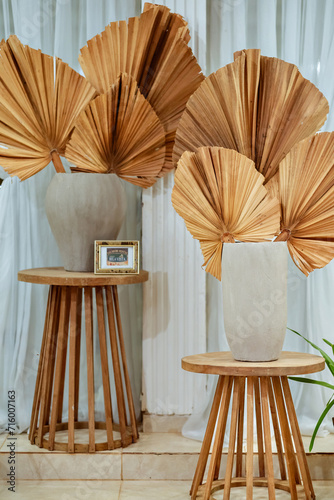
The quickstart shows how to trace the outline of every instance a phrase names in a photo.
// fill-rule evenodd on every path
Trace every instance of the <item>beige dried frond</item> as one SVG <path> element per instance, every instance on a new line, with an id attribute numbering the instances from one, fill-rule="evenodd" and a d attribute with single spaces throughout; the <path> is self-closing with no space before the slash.
<path id="1" fill-rule="evenodd" d="M 278 200 L 269 196 L 267 190 L 263 185 L 264 177 L 256 171 L 254 163 L 249 159 L 233 150 L 216 147 L 203 147 L 198 149 L 197 153 L 185 152 L 179 161 L 175 176 L 175 183 L 172 194 L 172 202 L 175 209 L 185 220 L 186 226 L 195 239 L 199 240 L 205 261 L 206 271 L 221 280 L 221 256 L 223 242 L 245 241 L 252 242 L 271 240 L 279 229 L 279 204 Z"/>
<path id="2" fill-rule="evenodd" d="M 175 141 L 173 159 L 176 163 L 184 151 L 195 151 L 199 146 L 214 145 L 234 149 L 255 161 L 256 168 L 265 176 L 267 182 L 277 172 L 279 163 L 296 143 L 312 135 L 324 124 L 329 109 L 327 100 L 311 82 L 302 77 L 296 66 L 275 58 L 260 56 L 260 51 L 252 49 L 236 53 L 234 62 L 220 69 L 206 78 L 189 100 L 184 113 L 179 123 Z"/>
<path id="3" fill-rule="evenodd" d="M 86 46 L 81 49 L 79 61 L 87 78 L 100 93 L 106 92 L 115 81 L 121 72 L 131 75 L 137 82 L 142 93 L 151 104 L 164 126 L 167 140 L 167 151 L 165 169 L 167 171 L 173 168 L 172 157 L 172 150 L 177 126 L 190 96 L 198 87 L 204 78 L 200 68 L 190 48 L 187 44 L 190 38 L 186 22 L 180 15 L 171 13 L 167 7 L 158 5 L 145 4 L 144 12 L 138 17 L 129 18 L 128 22 L 124 21 L 110 23 L 102 33 L 89 40 Z"/>
<path id="4" fill-rule="evenodd" d="M 81 111 L 96 94 L 95 89 L 80 75 L 59 59 L 44 54 L 39 50 L 35 50 L 21 44 L 16 36 L 11 36 L 6 42 L 2 42 L 0 46 L 0 136 L 0 164 L 11 175 L 17 175 L 23 180 L 43 169 L 51 160 L 51 152 L 56 152 L 60 155 L 64 155 L 65 147 L 73 128 L 73 122 Z"/>
<path id="5" fill-rule="evenodd" d="M 102 173 L 114 173 L 132 183 L 146 188 L 154 183 L 164 164 L 165 150 L 165 140 L 164 129 L 159 119 L 151 106 L 140 92 L 134 79 L 123 73 L 108 92 L 99 96 L 91 102 L 79 116 L 70 141 L 66 149 L 66 158 L 76 166 L 72 171 L 78 171 Z"/>
<path id="6" fill-rule="evenodd" d="M 290 253 L 295 263 L 302 271 L 306 275 L 316 268 L 322 268 L 334 258 L 334 132 L 330 133 L 326 132 L 318 134 L 301 142 L 295 146 L 279 165 L 279 191 L 281 207 L 281 232 L 276 241 L 287 240 Z"/>

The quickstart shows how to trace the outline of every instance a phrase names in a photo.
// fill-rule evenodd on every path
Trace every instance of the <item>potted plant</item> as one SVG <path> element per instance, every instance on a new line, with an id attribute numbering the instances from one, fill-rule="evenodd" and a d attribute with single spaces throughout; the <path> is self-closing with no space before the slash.
<path id="1" fill-rule="evenodd" d="M 57 173 L 52 180 L 47 195 L 46 208 L 49 221 L 67 270 L 93 270 L 93 239 L 115 239 L 125 217 L 126 199 L 120 178 L 142 187 L 152 186 L 157 178 L 173 168 L 171 154 L 177 125 L 188 99 L 204 78 L 188 43 L 190 39 L 187 23 L 180 15 L 171 13 L 168 7 L 146 3 L 142 14 L 127 21 L 110 23 L 103 32 L 87 42 L 87 46 L 82 49 L 79 60 L 86 77 L 80 75 L 58 58 L 54 58 L 21 44 L 16 35 L 0 42 L 0 86 L 1 92 L 0 115 L 0 165 L 11 175 L 16 175 L 23 180 L 43 169 L 52 161 Z M 65 156 L 72 165 L 71 171 L 75 176 L 66 174 L 61 158 Z"/>
<path id="2" fill-rule="evenodd" d="M 315 133 L 325 122 L 329 107 L 326 99 L 312 83 L 303 78 L 296 66 L 275 58 L 262 57 L 259 50 L 251 49 L 235 53 L 235 61 L 207 77 L 190 98 L 180 121 L 176 135 L 173 157 L 178 163 L 172 197 L 173 207 L 184 219 L 188 230 L 200 243 L 207 272 L 222 280 L 225 330 L 231 351 L 236 359 L 247 361 L 269 361 L 279 358 L 286 330 L 287 314 L 286 292 L 287 284 L 287 247 L 294 262 L 306 276 L 314 269 L 324 267 L 334 256 L 334 173 L 333 168 L 334 146 L 334 133 Z"/>

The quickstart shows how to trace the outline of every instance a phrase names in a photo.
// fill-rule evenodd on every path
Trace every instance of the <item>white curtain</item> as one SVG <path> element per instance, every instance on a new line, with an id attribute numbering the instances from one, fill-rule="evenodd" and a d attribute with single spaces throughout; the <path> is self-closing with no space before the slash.
<path id="1" fill-rule="evenodd" d="M 304 77 L 311 80 L 327 98 L 331 110 L 323 130 L 334 131 L 334 70 L 333 66 L 334 54 L 334 3 L 330 0 L 213 0 L 209 2 L 208 24 L 210 28 L 208 33 L 207 64 L 208 74 L 233 61 L 233 52 L 249 48 L 260 48 L 262 54 L 271 57 L 278 57 L 297 65 Z M 321 270 L 316 270 L 307 278 L 299 271 L 290 258 L 288 285 L 288 327 L 296 330 L 331 354 L 330 350 L 321 339 L 326 338 L 334 343 L 334 261 Z M 331 395 L 331 391 L 322 387 L 290 382 L 301 431 L 307 435 L 312 434 L 315 424 Z M 225 338 L 222 310 L 222 291 L 220 282 L 208 275 L 207 280 L 207 329 L 208 351 L 229 350 Z M 183 429 L 184 435 L 198 439 L 203 438 L 215 387 L 216 377 L 209 376 L 207 399 L 195 410 Z M 287 332 L 283 349 L 318 354 L 312 347 L 291 332 Z M 329 431 L 333 431 L 332 412 L 326 420 L 318 436 L 324 435 Z M 332 377 L 327 370 L 311 377 L 333 383 Z"/>
<path id="2" fill-rule="evenodd" d="M 46 169 L 24 182 L 15 177 L 10 179 L 1 168 L 0 177 L 5 179 L 0 190 L 0 391 L 0 432 L 7 428 L 7 394 L 9 390 L 16 390 L 16 424 L 19 433 L 28 428 L 29 424 L 43 328 L 48 286 L 17 283 L 17 272 L 21 269 L 62 265 L 56 243 L 50 230 L 44 209 L 44 199 L 47 187 L 55 171 L 50 164 Z M 79 51 L 86 41 L 104 28 L 109 22 L 137 15 L 140 11 L 140 2 L 132 0 L 28 0 L 0 0 L 0 40 L 16 33 L 24 44 L 61 58 L 76 70 L 80 71 L 78 60 Z M 142 304 L 141 285 L 132 285 L 119 288 L 121 311 L 129 369 L 133 390 L 137 416 L 140 417 Z M 125 182 L 128 202 L 127 218 L 119 237 L 126 239 L 140 239 L 141 223 L 141 190 Z M 81 418 L 87 417 L 87 410 L 85 393 L 86 381 L 83 362 L 81 375 L 84 383 L 80 390 L 81 394 L 79 411 Z M 97 411 L 103 414 L 102 390 L 96 387 Z"/>
<path id="3" fill-rule="evenodd" d="M 47 288 L 42 286 L 18 283 L 16 278 L 18 269 L 33 267 L 61 265 L 59 254 L 47 222 L 44 210 L 44 196 L 54 170 L 50 165 L 43 172 L 24 182 L 7 178 L 0 189 L 0 409 L 0 430 L 7 427 L 7 391 L 15 388 L 17 396 L 17 425 L 20 432 L 28 427 L 46 304 Z M 215 0 L 172 0 L 167 4 L 175 11 L 182 10 L 188 18 L 194 43 L 194 52 L 201 61 L 206 60 L 206 75 L 233 60 L 233 52 L 245 48 L 260 48 L 264 55 L 279 57 L 297 65 L 305 77 L 310 79 L 325 94 L 332 108 L 334 96 L 333 42 L 334 5 L 331 0 Z M 112 20 L 123 19 L 140 13 L 141 0 L 0 0 L 0 40 L 15 32 L 22 41 L 47 53 L 57 55 L 79 72 L 77 59 L 80 47 Z M 334 308 L 334 263 L 306 278 L 290 262 L 289 293 L 289 326 L 321 345 L 323 336 L 333 340 Z M 141 285 L 120 289 L 122 315 L 130 371 L 138 415 L 140 411 L 139 397 L 141 388 Z M 223 329 L 221 285 L 208 275 L 206 308 L 207 322 L 207 347 L 209 351 L 227 349 Z M 300 423 L 304 432 L 312 430 L 322 408 L 329 396 L 328 391 L 291 382 Z M 140 240 L 141 191 L 127 184 L 128 202 L 128 218 L 120 236 Z M 185 431 L 189 435 L 200 438 L 204 429 L 207 409 L 210 402 L 209 396 L 203 408 L 192 417 Z M 314 352 L 309 346 L 292 334 L 288 332 L 284 349 Z M 166 307 L 176 310 L 180 298 L 174 293 Z M 324 129 L 334 130 L 334 113 L 331 112 Z M 178 392 L 179 388 L 166 383 L 164 390 Z M 170 394 L 161 392 L 158 397 L 164 402 L 168 400 Z M 193 268 L 192 272 L 194 281 L 203 270 Z M 314 376 L 329 381 L 328 374 L 324 372 Z M 153 352 L 166 356 L 165 350 L 159 347 Z M 170 191 L 166 190 L 166 206 L 170 205 Z M 157 332 L 157 341 L 164 343 L 164 336 Z M 181 404 L 173 407 L 174 413 L 180 413 Z M 153 233 L 157 230 L 159 219 L 155 219 Z M 208 394 L 213 384 L 213 377 L 209 382 Z M 163 360 L 159 358 L 156 362 L 158 369 Z M 167 356 L 175 356 L 171 347 Z M 207 26 L 205 39 L 203 25 Z M 184 276 L 189 271 L 185 265 Z M 169 224 L 167 216 L 163 223 Z"/>

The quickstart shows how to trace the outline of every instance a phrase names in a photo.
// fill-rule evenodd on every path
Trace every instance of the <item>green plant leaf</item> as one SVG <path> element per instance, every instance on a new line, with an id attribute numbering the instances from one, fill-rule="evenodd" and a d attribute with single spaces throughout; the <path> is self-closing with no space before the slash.
<path id="1" fill-rule="evenodd" d="M 322 340 L 332 348 L 333 354 L 334 356 L 334 344 L 333 344 L 329 341 L 323 338 Z"/>
<path id="2" fill-rule="evenodd" d="M 290 376 L 289 379 L 292 380 L 300 382 L 318 385 L 334 390 L 334 385 L 328 383 L 323 381 L 313 380 L 315 379 L 310 379 L 306 377 L 298 377 Z"/>
<path id="3" fill-rule="evenodd" d="M 319 429 L 319 428 L 325 417 L 333 406 L 334 406 L 334 400 L 332 400 L 326 407 L 322 413 L 317 423 L 315 428 L 310 442 L 309 449 L 310 453 L 312 451 L 316 435 Z"/>
<path id="4" fill-rule="evenodd" d="M 315 344 L 296 331 L 292 329 L 288 328 L 288 329 L 302 338 L 313 347 L 320 352 L 323 357 L 325 360 L 326 364 L 330 371 L 333 376 L 334 376 L 334 362 L 330 357 L 328 354 Z"/>

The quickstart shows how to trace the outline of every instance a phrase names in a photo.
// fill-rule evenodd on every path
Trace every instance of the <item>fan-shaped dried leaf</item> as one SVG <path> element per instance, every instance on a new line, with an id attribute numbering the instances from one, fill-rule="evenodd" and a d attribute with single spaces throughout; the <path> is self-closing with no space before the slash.
<path id="1" fill-rule="evenodd" d="M 184 113 L 180 121 L 176 136 L 173 158 L 175 163 L 185 150 L 194 151 L 199 147 L 205 145 L 215 145 L 234 149 L 254 160 L 256 167 L 265 177 L 267 182 L 277 172 L 279 163 L 295 144 L 315 133 L 325 122 L 328 111 L 328 102 L 318 89 L 309 81 L 302 77 L 296 66 L 275 58 L 260 56 L 259 50 L 246 50 L 235 54 L 235 61 L 212 74 L 202 83 L 189 100 Z"/>
<path id="2" fill-rule="evenodd" d="M 95 89 L 81 76 L 58 58 L 51 57 L 41 52 L 22 45 L 16 36 L 11 36 L 6 42 L 2 42 L 0 46 L 0 143 L 4 145 L 0 149 L 0 163 L 6 171 L 23 179 L 29 177 L 45 167 L 51 160 L 51 152 L 54 151 L 61 155 L 64 155 L 65 147 L 73 128 L 73 123 L 80 112 L 93 97 L 96 93 Z"/>
<path id="3" fill-rule="evenodd" d="M 246 241 L 252 242 L 270 240 L 274 237 L 279 227 L 279 205 L 278 200 L 269 196 L 266 189 L 263 185 L 264 177 L 256 171 L 253 161 L 233 150 L 215 147 L 204 147 L 199 149 L 197 153 L 185 152 L 179 161 L 175 177 L 175 183 L 172 194 L 172 202 L 176 211 L 184 218 L 187 228 L 194 237 L 200 241 L 202 252 L 205 260 L 206 270 L 220 280 L 221 276 L 221 255 L 223 242 Z"/>
<path id="4" fill-rule="evenodd" d="M 297 144 L 284 159 L 280 164 L 279 171 L 279 191 L 281 207 L 281 232 L 276 241 L 287 240 L 290 253 L 297 266 L 307 275 L 314 269 L 323 267 L 330 262 L 334 256 L 334 132 L 318 134 Z"/>
<path id="5" fill-rule="evenodd" d="M 167 152 L 165 170 L 173 169 L 172 156 L 172 151 L 177 125 L 188 100 L 190 96 L 198 87 L 204 78 L 201 69 L 187 44 L 190 38 L 186 22 L 180 15 L 170 13 L 169 9 L 164 6 L 145 4 L 144 12 L 139 17 L 129 18 L 128 22 L 124 21 L 110 23 L 102 33 L 89 40 L 86 46 L 81 49 L 79 60 L 86 77 L 100 93 L 106 92 L 115 81 L 121 72 L 128 73 L 136 80 L 141 91 L 153 107 L 165 128 L 167 143 Z"/>
<path id="6" fill-rule="evenodd" d="M 134 184 L 146 187 L 154 183 L 164 164 L 165 148 L 165 140 L 164 129 L 154 110 L 140 92 L 135 81 L 126 74 L 122 74 L 116 84 L 112 85 L 108 92 L 99 96 L 90 103 L 78 118 L 70 141 L 66 149 L 66 158 L 76 166 L 72 171 L 115 173 L 120 177 Z"/>

